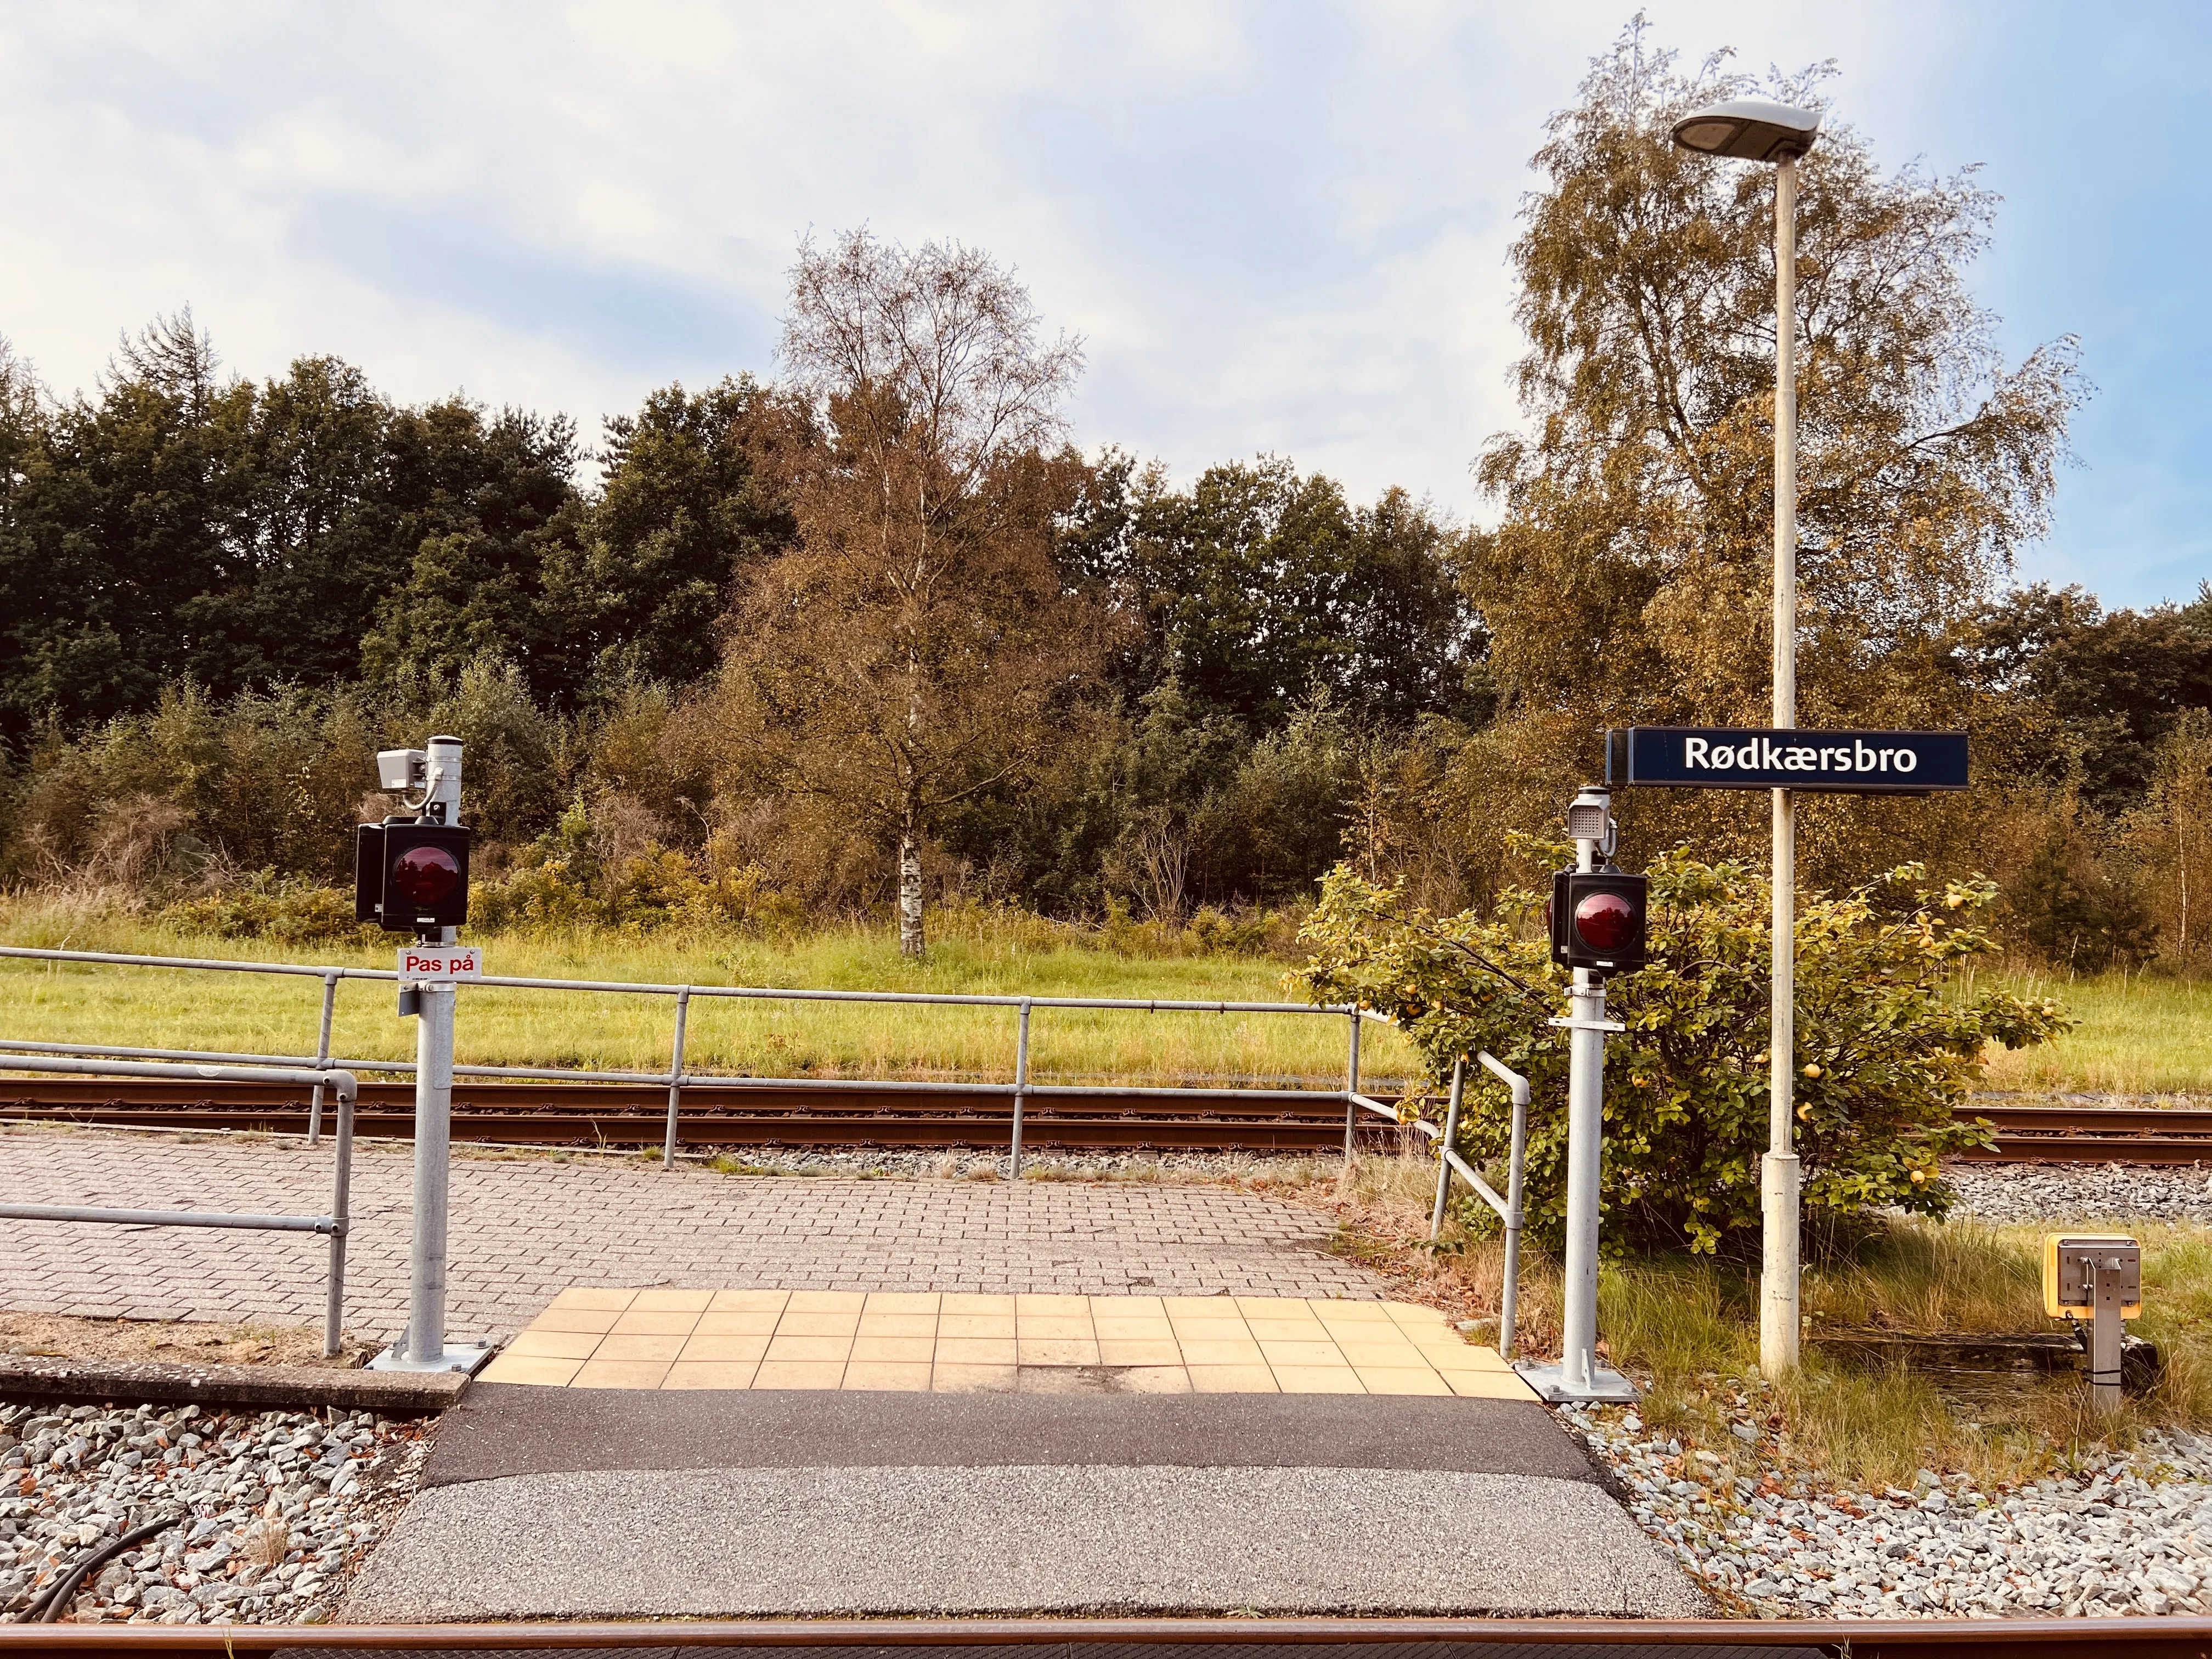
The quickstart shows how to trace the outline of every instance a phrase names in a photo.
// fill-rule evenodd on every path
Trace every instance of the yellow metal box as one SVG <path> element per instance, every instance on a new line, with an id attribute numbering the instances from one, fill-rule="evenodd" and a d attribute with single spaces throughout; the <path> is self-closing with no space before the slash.
<path id="1" fill-rule="evenodd" d="M 2094 1311 L 2094 1259 L 2100 1255 L 2118 1261 L 2122 1275 L 2122 1318 L 2138 1318 L 2142 1311 L 2140 1249 L 2136 1240 L 2126 1235 L 2046 1234 L 2043 1255 L 2043 1287 L 2047 1316 L 2053 1318 L 2087 1316 Z"/>

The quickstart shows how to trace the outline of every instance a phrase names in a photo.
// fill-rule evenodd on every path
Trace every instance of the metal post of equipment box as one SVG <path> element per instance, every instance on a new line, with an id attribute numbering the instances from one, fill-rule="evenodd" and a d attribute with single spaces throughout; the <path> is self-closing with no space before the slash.
<path id="1" fill-rule="evenodd" d="M 2051 1235 L 2045 1240 L 2044 1282 L 2046 1312 L 2052 1317 L 2077 1321 L 2086 1313 L 2089 1321 L 2089 1378 L 2093 1404 L 2101 1412 L 2117 1411 L 2121 1404 L 2124 1322 L 2142 1313 L 2142 1255 L 2139 1243 L 2126 1235 Z"/>

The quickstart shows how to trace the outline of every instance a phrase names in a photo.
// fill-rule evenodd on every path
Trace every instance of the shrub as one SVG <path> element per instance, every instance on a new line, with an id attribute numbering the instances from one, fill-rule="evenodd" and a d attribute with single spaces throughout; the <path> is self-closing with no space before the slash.
<path id="1" fill-rule="evenodd" d="M 1971 920 L 1996 900 L 1996 888 L 1978 878 L 1929 889 L 1922 866 L 1909 864 L 1842 896 L 1816 896 L 1802 907 L 1797 926 L 1797 1140 L 1807 1217 L 1817 1231 L 1861 1228 L 1883 1206 L 1941 1217 L 1954 1196 L 1937 1170 L 1942 1155 L 1983 1141 L 1989 1130 L 1953 1120 L 1977 1078 L 1985 1043 L 2018 1048 L 2048 1040 L 2071 1024 L 2054 1002 L 1958 988 L 1956 964 L 1995 948 Z M 1610 1244 L 1714 1250 L 1746 1242 L 1759 1230 L 1759 1159 L 1767 1143 L 1768 882 L 1747 864 L 1702 862 L 1679 849 L 1652 862 L 1650 963 L 1609 982 L 1607 1014 L 1628 1028 L 1607 1041 L 1603 1188 Z M 1532 1232 L 1558 1241 L 1564 1230 L 1567 1033 L 1545 1023 L 1565 1010 L 1567 973 L 1553 966 L 1547 945 L 1511 923 L 1539 915 L 1542 898 L 1523 889 L 1503 896 L 1504 921 L 1432 916 L 1342 866 L 1324 880 L 1322 902 L 1302 932 L 1314 955 L 1292 977 L 1317 1003 L 1352 1001 L 1389 1013 L 1413 1040 L 1439 1085 L 1456 1056 L 1486 1048 L 1532 1080 L 1527 1207 Z M 1493 1160 L 1507 1150 L 1510 1122 L 1493 1089 L 1472 1087 L 1462 1118 L 1464 1153 Z"/>
<path id="2" fill-rule="evenodd" d="M 160 921 L 180 931 L 230 938 L 258 938 L 293 945 L 382 937 L 374 927 L 365 927 L 356 921 L 353 891 L 319 884 L 263 870 L 230 888 L 170 904 L 160 913 Z"/>

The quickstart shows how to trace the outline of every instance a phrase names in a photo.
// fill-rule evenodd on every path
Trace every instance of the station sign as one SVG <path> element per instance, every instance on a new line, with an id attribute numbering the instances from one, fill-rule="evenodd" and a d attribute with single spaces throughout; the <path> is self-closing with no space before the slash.
<path id="1" fill-rule="evenodd" d="M 1607 731 L 1606 782 L 1612 786 L 1650 786 L 1862 793 L 1921 794 L 1968 787 L 1968 738 L 1964 732 L 1678 727 L 1620 727 Z"/>

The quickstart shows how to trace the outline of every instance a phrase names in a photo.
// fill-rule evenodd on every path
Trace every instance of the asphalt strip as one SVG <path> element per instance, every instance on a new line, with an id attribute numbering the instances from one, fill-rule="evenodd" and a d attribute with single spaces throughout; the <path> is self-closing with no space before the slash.
<path id="1" fill-rule="evenodd" d="M 792 1615 L 1164 1614 L 1187 1612 L 1697 1618 L 1711 1611 L 1701 1595 L 1596 1485 L 1586 1480 L 1400 1468 L 997 1465 L 570 1470 L 479 1480 L 421 1492 L 362 1571 L 342 1616 L 357 1622 L 398 1623 L 536 1618 L 767 1617 Z"/>
<path id="2" fill-rule="evenodd" d="M 1170 1395 L 732 1390 L 667 1391 L 566 1389 L 477 1383 L 444 1417 L 422 1481 L 425 1489 L 517 1476 L 595 1471 L 1090 1466 L 1096 1467 L 1382 1469 L 1528 1476 L 1587 1483 L 1599 1478 L 1581 1449 L 1536 1402 L 1411 1396 L 1233 1394 Z"/>

